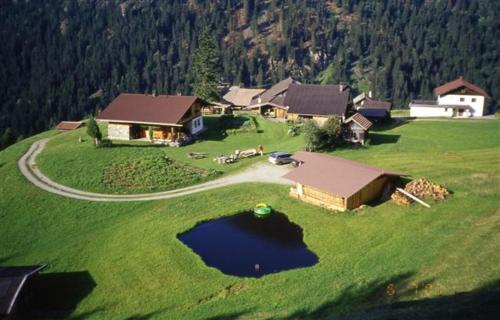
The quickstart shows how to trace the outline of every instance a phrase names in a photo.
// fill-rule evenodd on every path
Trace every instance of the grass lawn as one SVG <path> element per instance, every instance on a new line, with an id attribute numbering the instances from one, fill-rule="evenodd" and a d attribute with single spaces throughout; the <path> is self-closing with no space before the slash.
<path id="1" fill-rule="evenodd" d="M 284 186 L 249 184 L 235 186 L 168 200 L 134 203 L 95 203 L 64 198 L 44 192 L 28 183 L 17 169 L 16 161 L 36 139 L 55 134 L 49 132 L 27 139 L 0 152 L 0 265 L 15 265 L 45 263 L 49 265 L 37 289 L 43 291 L 46 301 L 56 300 L 39 316 L 81 319 L 265 319 L 319 319 L 337 315 L 360 319 L 386 319 L 397 312 L 407 319 L 441 318 L 453 311 L 461 319 L 473 318 L 460 309 L 490 300 L 487 289 L 500 289 L 500 144 L 498 140 L 500 121 L 417 121 L 393 128 L 380 128 L 372 134 L 372 143 L 367 147 L 339 150 L 335 154 L 406 173 L 415 178 L 426 177 L 451 189 L 453 197 L 428 209 L 419 206 L 401 207 L 389 202 L 346 213 L 335 213 L 290 199 Z M 200 258 L 181 243 L 175 236 L 199 222 L 251 208 L 259 201 L 268 202 L 304 229 L 305 243 L 319 256 L 319 263 L 310 268 L 292 270 L 255 279 L 228 276 L 204 265 Z M 121 159 L 140 156 L 156 148 L 136 146 L 119 147 L 107 150 L 94 150 L 90 144 L 78 145 L 79 132 L 57 135 L 43 155 L 42 169 L 61 182 L 93 189 L 98 183 L 89 183 L 89 176 L 98 175 L 100 166 L 115 157 Z M 260 142 L 253 136 L 230 136 L 223 140 L 206 140 L 181 149 L 158 149 L 170 156 L 207 169 L 215 165 L 209 160 L 187 161 L 184 154 L 189 151 L 226 152 L 240 145 L 242 149 L 263 143 L 266 149 L 294 149 L 300 145 L 300 138 L 286 138 L 286 127 L 264 122 Z M 59 173 L 56 163 L 65 164 L 65 173 Z M 229 172 L 248 163 L 242 163 L 225 169 Z M 86 150 L 85 159 L 79 159 L 80 148 Z M 114 156 L 99 156 L 100 151 Z M 455 295 L 465 291 L 472 291 L 466 295 Z"/>
<path id="2" fill-rule="evenodd" d="M 197 183 L 219 177 L 221 175 L 209 174 L 208 170 L 216 170 L 226 174 L 248 166 L 263 159 L 256 157 L 242 160 L 230 165 L 221 165 L 214 162 L 213 158 L 220 154 L 228 155 L 238 149 L 241 150 L 257 148 L 259 144 L 263 144 L 265 153 L 280 149 L 294 151 L 300 149 L 302 142 L 302 137 L 288 137 L 288 126 L 283 123 L 273 123 L 257 116 L 259 132 L 222 135 L 223 129 L 219 126 L 218 116 L 208 116 L 204 120 L 209 129 L 201 139 L 189 145 L 177 148 L 159 146 L 144 142 L 123 142 L 115 141 L 113 148 L 102 148 L 96 149 L 86 134 L 85 128 L 59 135 L 50 141 L 44 151 L 37 159 L 38 164 L 43 172 L 52 179 L 60 183 L 83 190 L 106 193 L 137 193 L 168 190 L 179 187 L 179 184 L 160 183 L 155 185 L 148 184 L 146 180 L 141 183 L 132 183 L 128 186 L 109 184 L 107 176 L 118 163 L 133 168 L 133 162 L 143 159 L 147 161 L 153 158 L 159 159 L 167 156 L 172 159 L 177 160 L 179 164 L 184 164 L 207 171 L 198 178 L 184 179 L 184 186 Z M 194 160 L 187 157 L 188 152 L 205 152 L 209 155 L 203 159 Z M 150 170 L 140 170 L 144 175 L 154 176 L 158 175 L 157 167 L 152 165 Z M 182 169 L 175 172 L 169 172 L 169 175 L 182 174 Z M 85 139 L 84 143 L 80 144 L 77 139 L 81 136 Z M 107 126 L 102 126 L 105 134 Z"/>

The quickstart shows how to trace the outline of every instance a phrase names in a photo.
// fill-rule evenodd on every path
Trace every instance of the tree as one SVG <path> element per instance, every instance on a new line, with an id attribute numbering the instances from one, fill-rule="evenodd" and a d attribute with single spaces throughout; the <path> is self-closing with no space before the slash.
<path id="1" fill-rule="evenodd" d="M 198 46 L 194 52 L 193 63 L 194 78 L 193 91 L 194 95 L 207 101 L 217 100 L 219 96 L 217 88 L 219 76 L 219 58 L 217 54 L 215 40 L 210 34 L 208 29 L 205 28 L 201 33 L 198 39 Z"/>
<path id="2" fill-rule="evenodd" d="M 322 128 L 325 134 L 327 139 L 326 143 L 329 147 L 333 147 L 337 145 L 339 143 L 341 135 L 341 119 L 337 117 L 333 116 L 328 118 L 326 122 L 323 124 Z"/>
<path id="3" fill-rule="evenodd" d="M 87 134 L 94 139 L 94 142 L 96 147 L 99 146 L 100 143 L 102 139 L 102 135 L 98 125 L 94 117 L 91 117 L 87 123 Z"/>
<path id="4" fill-rule="evenodd" d="M 304 123 L 303 128 L 305 143 L 305 147 L 306 151 L 315 151 L 320 150 L 324 148 L 326 144 L 327 138 L 325 131 L 317 125 L 317 123 L 313 120 L 308 120 Z"/>

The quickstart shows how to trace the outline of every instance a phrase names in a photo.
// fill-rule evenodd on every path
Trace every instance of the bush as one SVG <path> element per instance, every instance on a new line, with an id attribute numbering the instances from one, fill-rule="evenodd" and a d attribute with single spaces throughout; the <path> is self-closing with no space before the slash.
<path id="1" fill-rule="evenodd" d="M 92 117 L 88 120 L 87 125 L 87 133 L 90 137 L 94 139 L 94 143 L 96 147 L 100 144 L 102 137 L 99 127 L 94 117 Z"/>
<path id="2" fill-rule="evenodd" d="M 327 139 L 327 135 L 325 131 L 317 125 L 316 121 L 310 120 L 306 120 L 303 126 L 304 137 L 305 141 L 305 147 L 306 151 L 316 151 L 322 149 L 326 146 Z"/>

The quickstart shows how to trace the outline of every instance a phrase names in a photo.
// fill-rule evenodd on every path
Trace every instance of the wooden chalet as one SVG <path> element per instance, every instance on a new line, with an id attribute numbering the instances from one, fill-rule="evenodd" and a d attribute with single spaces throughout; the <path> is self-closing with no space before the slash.
<path id="1" fill-rule="evenodd" d="M 108 138 L 112 140 L 124 140 L 143 139 L 168 142 L 180 142 L 194 137 L 201 132 L 204 128 L 203 120 L 201 110 L 205 103 L 200 99 L 193 96 L 159 95 L 132 94 L 124 93 L 115 98 L 96 118 L 100 121 L 108 123 Z M 149 137 L 149 127 L 153 132 L 153 137 Z"/>
<path id="2" fill-rule="evenodd" d="M 401 175 L 384 169 L 369 166 L 365 164 L 338 157 L 323 154 L 307 152 L 298 152 L 292 157 L 299 162 L 298 167 L 288 173 L 284 177 L 296 183 L 290 190 L 290 196 L 306 202 L 333 210 L 343 211 L 347 209 L 353 209 L 370 202 L 380 199 L 383 194 L 389 195 L 395 183 Z"/>
<path id="3" fill-rule="evenodd" d="M 299 84 L 290 84 L 284 103 L 288 107 L 287 114 L 287 119 L 292 120 L 298 120 L 311 119 L 322 125 L 329 117 L 336 116 L 344 119 L 349 107 L 350 93 L 350 87 L 343 85 L 321 85 Z"/>

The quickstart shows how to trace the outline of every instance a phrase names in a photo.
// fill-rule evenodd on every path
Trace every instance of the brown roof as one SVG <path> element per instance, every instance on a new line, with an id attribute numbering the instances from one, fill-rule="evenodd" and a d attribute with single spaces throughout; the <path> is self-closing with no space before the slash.
<path id="1" fill-rule="evenodd" d="M 342 158 L 323 154 L 300 151 L 294 154 L 292 158 L 302 162 L 300 166 L 286 174 L 284 177 L 295 182 L 310 186 L 329 193 L 342 197 L 350 197 L 371 182 L 384 175 L 395 176 L 400 176 L 400 174 L 383 169 L 369 166 L 365 164 Z"/>
<path id="2" fill-rule="evenodd" d="M 285 100 L 285 105 L 289 107 L 288 113 L 292 113 L 304 115 L 316 115 L 329 116 L 333 115 L 340 116 L 345 115 L 347 108 L 350 94 L 350 90 L 349 86 L 331 85 L 290 84 Z"/>
<path id="3" fill-rule="evenodd" d="M 354 115 L 345 120 L 345 123 L 354 122 L 358 124 L 360 126 L 365 130 L 367 130 L 374 124 L 360 113 L 355 113 Z"/>
<path id="4" fill-rule="evenodd" d="M 460 88 L 465 87 L 479 94 L 479 95 L 488 96 L 486 92 L 482 89 L 471 83 L 461 77 L 460 78 L 453 81 L 445 84 L 436 88 L 435 89 L 434 91 L 437 96 L 443 95 Z"/>
<path id="5" fill-rule="evenodd" d="M 290 77 L 277 83 L 252 100 L 252 104 L 259 104 L 258 99 L 260 96 L 260 103 L 272 102 L 278 104 L 277 98 L 283 98 L 278 96 L 288 90 L 290 84 L 299 84 L 301 83 Z M 283 103 L 282 99 L 280 103 Z"/>
<path id="6" fill-rule="evenodd" d="M 58 125 L 56 125 L 55 129 L 61 131 L 65 131 L 78 129 L 82 124 L 82 122 L 65 121 L 61 121 Z"/>
<path id="7" fill-rule="evenodd" d="M 237 86 L 232 86 L 229 90 L 229 92 L 224 95 L 223 99 L 231 103 L 236 106 L 248 106 L 252 104 L 252 99 L 260 94 L 266 90 L 264 89 L 253 89 L 241 88 Z"/>
<path id="8" fill-rule="evenodd" d="M 362 108 L 371 109 L 383 109 L 389 111 L 391 110 L 391 103 L 389 102 L 377 100 L 372 100 L 374 99 L 367 98 L 362 105 Z"/>
<path id="9" fill-rule="evenodd" d="M 122 93 L 116 98 L 98 115 L 97 119 L 107 121 L 127 122 L 153 124 L 178 124 L 182 118 L 190 108 L 199 98 L 192 96 L 162 95 L 156 96 L 141 94 L 134 94 Z"/>

